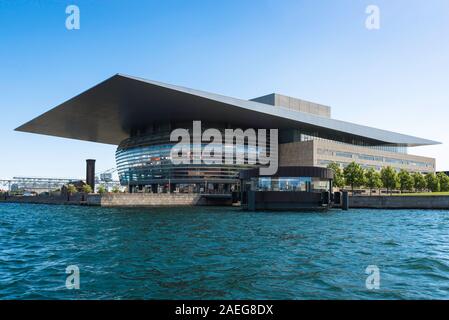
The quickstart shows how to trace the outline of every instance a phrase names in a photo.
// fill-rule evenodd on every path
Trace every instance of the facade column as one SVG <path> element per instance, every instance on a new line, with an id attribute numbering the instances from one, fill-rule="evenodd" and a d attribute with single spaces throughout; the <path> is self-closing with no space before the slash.
<path id="1" fill-rule="evenodd" d="M 152 193 L 158 193 L 158 184 L 151 184 L 151 187 Z"/>

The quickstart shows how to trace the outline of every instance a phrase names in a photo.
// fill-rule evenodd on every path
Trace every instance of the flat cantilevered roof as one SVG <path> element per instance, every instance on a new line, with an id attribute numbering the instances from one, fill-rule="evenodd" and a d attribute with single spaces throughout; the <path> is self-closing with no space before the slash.
<path id="1" fill-rule="evenodd" d="M 440 144 L 438 142 L 324 117 L 260 103 L 225 96 L 125 75 L 117 74 L 32 120 L 16 129 L 18 131 L 117 145 L 129 136 L 132 129 L 142 128 L 152 123 L 161 122 L 181 122 L 197 120 L 212 122 L 229 123 L 241 128 L 276 128 L 280 129 L 295 128 L 314 133 L 324 138 L 350 143 L 361 141 L 367 145 L 418 146 Z"/>

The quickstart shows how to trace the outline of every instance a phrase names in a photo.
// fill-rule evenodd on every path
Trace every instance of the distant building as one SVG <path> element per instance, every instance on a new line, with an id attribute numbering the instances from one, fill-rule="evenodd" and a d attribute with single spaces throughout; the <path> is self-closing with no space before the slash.
<path id="1" fill-rule="evenodd" d="M 228 192 L 239 183 L 238 173 L 252 166 L 231 164 L 213 165 L 198 164 L 174 165 L 170 158 L 170 151 L 175 142 L 170 142 L 170 132 L 178 127 L 192 130 L 192 121 L 201 120 L 203 129 L 216 128 L 222 131 L 230 128 L 279 129 L 278 143 L 279 166 L 308 166 L 325 167 L 332 161 L 344 166 L 354 161 L 365 167 L 378 170 L 389 165 L 397 170 L 404 169 L 415 172 L 435 172 L 435 159 L 408 154 L 408 148 L 438 144 L 438 142 L 333 119 L 331 119 L 331 107 L 277 94 L 272 94 L 249 101 L 118 74 L 90 89 L 16 129 L 21 131 L 95 142 L 117 145 L 116 158 L 119 177 L 122 186 L 128 186 L 130 191 L 163 192 Z"/>
<path id="2" fill-rule="evenodd" d="M 10 182 L 10 191 L 15 192 L 33 192 L 37 193 L 48 192 L 54 191 L 61 188 L 62 186 L 73 182 L 80 179 L 51 178 L 37 177 L 14 177 Z"/>

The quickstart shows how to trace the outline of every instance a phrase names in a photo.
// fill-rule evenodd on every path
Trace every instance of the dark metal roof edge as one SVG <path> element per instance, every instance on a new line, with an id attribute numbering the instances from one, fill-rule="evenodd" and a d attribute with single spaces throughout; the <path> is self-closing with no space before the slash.
<path id="1" fill-rule="evenodd" d="M 277 117 L 302 122 L 323 128 L 331 129 L 359 136 L 394 144 L 408 146 L 420 146 L 441 144 L 441 142 L 430 140 L 377 128 L 361 125 L 345 121 L 320 116 L 293 110 L 279 106 L 274 106 L 250 100 L 245 100 L 241 99 L 189 88 L 181 86 L 173 85 L 122 74 L 116 74 L 119 76 L 139 81 L 198 96 L 207 99 L 217 101 L 253 111 L 258 112 Z M 349 130 L 344 127 L 349 127 L 354 130 Z M 375 136 L 367 135 L 371 133 Z"/>
<path id="2" fill-rule="evenodd" d="M 289 109 L 284 107 L 274 106 L 254 101 L 240 99 L 185 87 L 173 85 L 119 73 L 112 76 L 42 114 L 16 128 L 15 131 L 37 133 L 25 128 L 34 121 L 47 115 L 65 103 L 69 102 L 76 99 L 86 93 L 94 90 L 103 84 L 115 78 L 119 77 L 141 82 L 171 90 L 185 93 L 250 111 L 262 113 L 274 117 L 299 122 L 319 128 L 327 129 L 383 142 L 387 144 L 406 146 L 420 146 L 442 144 L 439 142 L 420 138 L 366 126 L 356 124 L 340 120 L 328 118 Z"/>

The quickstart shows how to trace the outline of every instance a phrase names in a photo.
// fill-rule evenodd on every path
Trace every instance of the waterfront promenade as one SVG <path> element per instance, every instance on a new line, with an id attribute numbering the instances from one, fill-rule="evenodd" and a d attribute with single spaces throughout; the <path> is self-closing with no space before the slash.
<path id="1" fill-rule="evenodd" d="M 197 206 L 213 205 L 220 206 L 231 206 L 232 202 L 230 197 L 226 197 L 219 199 L 207 195 L 195 194 L 156 194 L 142 193 L 138 194 L 120 193 L 116 194 L 112 193 L 106 194 L 75 194 L 69 197 L 65 196 L 36 196 L 32 197 L 16 196 L 11 196 L 4 198 L 0 198 L 0 202 L 39 204 L 74 205 L 81 205 L 107 207 L 164 207 Z M 394 195 L 396 196 L 349 196 L 349 208 L 360 209 L 438 209 L 445 210 L 449 209 L 449 196 L 444 195 L 424 196 Z"/>
<path id="2" fill-rule="evenodd" d="M 349 208 L 374 209 L 442 209 L 444 210 L 449 209 L 449 196 L 422 196 L 397 195 L 393 196 L 359 196 L 349 197 Z"/>
<path id="3" fill-rule="evenodd" d="M 69 197 L 65 196 L 35 196 L 31 197 L 19 196 L 9 196 L 4 198 L 0 198 L 0 202 L 17 203 L 40 204 L 71 205 L 82 205 L 108 207 L 173 207 L 184 206 L 231 205 L 231 196 L 218 197 L 215 195 L 193 194 L 178 194 L 174 193 L 170 194 L 161 194 L 139 193 L 129 194 L 131 193 L 108 193 L 106 194 L 74 194 Z"/>

